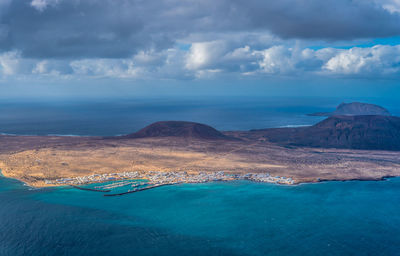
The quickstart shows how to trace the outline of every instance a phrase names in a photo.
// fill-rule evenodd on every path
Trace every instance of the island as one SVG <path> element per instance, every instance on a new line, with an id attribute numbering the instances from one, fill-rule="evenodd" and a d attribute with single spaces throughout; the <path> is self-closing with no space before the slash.
<path id="1" fill-rule="evenodd" d="M 357 102 L 353 102 L 349 103 L 341 103 L 341 104 L 337 106 L 336 110 L 332 112 L 320 112 L 308 114 L 308 115 L 313 116 L 324 116 L 345 115 L 349 115 L 353 116 L 358 115 L 376 115 L 389 116 L 391 115 L 389 111 L 383 107 L 374 104 Z"/>
<path id="2" fill-rule="evenodd" d="M 268 182 L 291 185 L 306 182 L 316 182 L 328 180 L 377 180 L 400 175 L 400 118 L 392 116 L 335 116 L 309 127 L 264 129 L 245 131 L 219 131 L 205 124 L 181 121 L 166 121 L 154 123 L 134 133 L 122 136 L 101 137 L 55 136 L 22 136 L 0 135 L 0 168 L 4 176 L 20 180 L 33 187 L 88 184 L 93 182 L 135 180 L 147 179 L 152 186 L 181 183 L 237 180 L 244 179 L 260 182 Z"/>
<path id="3" fill-rule="evenodd" d="M 262 136 L 270 141 L 286 146 L 300 146 L 326 148 L 343 148 L 352 149 L 375 150 L 400 150 L 400 118 L 392 116 L 359 115 L 361 116 L 332 116 L 312 126 L 307 127 L 289 128 L 281 128 L 257 130 L 252 131 L 259 136 Z"/>

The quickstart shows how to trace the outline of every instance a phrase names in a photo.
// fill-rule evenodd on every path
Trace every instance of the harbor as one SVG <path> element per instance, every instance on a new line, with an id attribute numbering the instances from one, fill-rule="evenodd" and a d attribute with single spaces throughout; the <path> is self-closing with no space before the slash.
<path id="1" fill-rule="evenodd" d="M 125 192 L 109 194 L 104 194 L 104 196 L 120 196 L 132 193 L 138 192 L 155 188 L 163 186 L 172 185 L 176 185 L 174 184 L 160 184 L 158 185 L 152 185 L 144 187 L 138 188 L 134 188 L 133 190 L 129 190 Z"/>
<path id="2" fill-rule="evenodd" d="M 136 184 L 138 180 L 147 181 L 144 183 L 155 184 L 180 183 L 201 183 L 213 181 L 252 180 L 250 181 L 262 182 L 291 185 L 295 183 L 293 179 L 289 177 L 273 176 L 268 173 L 249 173 L 241 174 L 229 173 L 221 171 L 215 172 L 188 172 L 184 171 L 180 172 L 158 172 L 160 171 L 140 172 L 137 171 L 133 172 L 128 172 L 104 174 L 95 174 L 87 176 L 74 177 L 70 178 L 61 178 L 53 180 L 45 180 L 45 184 L 58 185 L 78 185 L 94 183 L 115 182 L 102 187 L 103 189 L 112 188 L 115 186 L 119 186 L 132 185 Z"/>
<path id="3" fill-rule="evenodd" d="M 128 172 L 104 174 L 95 174 L 86 176 L 67 178 L 62 178 L 54 180 L 45 180 L 46 184 L 59 185 L 69 185 L 77 189 L 90 191 L 108 193 L 103 196 L 118 196 L 142 191 L 163 186 L 185 183 L 202 183 L 218 181 L 224 181 L 247 180 L 256 182 L 260 182 L 291 185 L 295 183 L 293 179 L 288 177 L 272 176 L 268 173 L 251 173 L 241 174 L 227 173 L 222 171 L 216 172 L 157 172 L 153 171 L 147 172 L 136 172 Z M 89 187 L 94 184 L 96 186 Z"/>
<path id="4" fill-rule="evenodd" d="M 71 187 L 81 190 L 89 191 L 98 192 L 107 193 L 112 191 L 110 190 L 98 189 L 94 189 L 82 187 L 74 185 L 71 185 Z"/>

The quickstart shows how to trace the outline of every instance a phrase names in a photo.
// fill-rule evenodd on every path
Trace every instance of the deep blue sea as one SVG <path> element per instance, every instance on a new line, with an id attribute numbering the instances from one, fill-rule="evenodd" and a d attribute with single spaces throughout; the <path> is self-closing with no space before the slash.
<path id="1" fill-rule="evenodd" d="M 243 130 L 291 126 L 312 125 L 324 118 L 306 116 L 306 114 L 316 112 L 328 112 L 334 110 L 337 105 L 344 101 L 348 102 L 358 100 L 380 104 L 386 107 L 394 114 L 400 115 L 400 106 L 397 101 L 384 99 L 353 99 L 331 98 L 304 98 L 228 97 L 208 97 L 210 98 L 170 99 L 121 99 L 99 100 L 81 100 L 77 101 L 65 100 L 41 101 L 0 101 L 0 133 L 4 133 L 24 135 L 47 135 L 51 134 L 68 135 L 120 135 L 134 132 L 153 122 L 171 120 L 193 121 L 208 124 L 220 130 Z"/>
<path id="2" fill-rule="evenodd" d="M 290 186 L 256 183 L 244 181 L 167 186 L 119 197 L 105 197 L 100 193 L 79 190 L 67 187 L 61 188 L 31 189 L 18 181 L 0 177 L 0 256 L 85 255 L 208 255 L 341 255 L 400 255 L 400 177 L 382 181 L 364 181 L 330 182 Z M 163 120 L 188 120 L 206 123 L 222 130 L 230 130 L 303 125 L 311 125 L 322 118 L 305 116 L 306 112 L 331 111 L 342 99 L 305 100 L 297 99 L 259 99 L 239 99 L 145 100 L 50 102 L 0 102 L 0 133 L 22 134 L 103 135 L 113 135 L 133 132 L 154 121 Z M 400 113 L 394 103 L 386 106 L 394 114 Z"/>

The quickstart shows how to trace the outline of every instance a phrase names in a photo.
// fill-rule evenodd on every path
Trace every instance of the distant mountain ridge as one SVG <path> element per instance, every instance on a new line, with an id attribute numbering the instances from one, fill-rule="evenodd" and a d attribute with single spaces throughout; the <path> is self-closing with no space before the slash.
<path id="1" fill-rule="evenodd" d="M 390 112 L 386 109 L 380 106 L 373 104 L 357 102 L 354 102 L 350 103 L 341 103 L 341 104 L 337 106 L 336 110 L 333 112 L 320 112 L 309 114 L 311 116 L 324 116 L 345 115 L 376 115 L 391 116 Z"/>
<path id="2" fill-rule="evenodd" d="M 285 145 L 328 148 L 342 148 L 357 149 L 380 150 L 400 150 L 400 118 L 392 116 L 366 115 L 360 115 L 358 116 L 332 116 L 310 127 L 294 128 L 281 128 L 269 129 L 254 131 L 262 133 L 262 136 L 272 142 Z"/>
<path id="3" fill-rule="evenodd" d="M 119 138 L 146 138 L 169 137 L 205 140 L 265 140 L 285 146 L 293 146 L 331 148 L 361 149 L 370 150 L 400 150 L 400 118 L 388 115 L 348 115 L 332 115 L 324 120 L 312 126 L 307 127 L 287 128 L 272 128 L 268 129 L 254 130 L 247 132 L 234 131 L 230 132 L 221 132 L 208 125 L 193 122 L 179 121 L 162 121 L 151 124 L 134 133 Z M 346 104 L 344 103 L 338 106 L 334 113 L 367 113 L 376 112 L 390 114 L 387 110 L 378 106 L 372 104 L 358 103 L 352 103 Z"/>
<path id="4" fill-rule="evenodd" d="M 225 139 L 232 139 L 210 126 L 203 124 L 193 122 L 179 121 L 161 121 L 152 124 L 142 129 L 137 132 L 132 134 L 126 135 L 126 137 L 131 138 L 161 137 L 173 137 L 192 138 L 212 140 Z"/>

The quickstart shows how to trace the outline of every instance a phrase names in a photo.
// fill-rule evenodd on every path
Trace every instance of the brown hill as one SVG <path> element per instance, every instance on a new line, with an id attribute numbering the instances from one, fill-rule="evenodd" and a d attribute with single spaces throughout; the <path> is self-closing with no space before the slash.
<path id="1" fill-rule="evenodd" d="M 365 115 L 363 116 L 333 116 L 328 118 L 313 126 L 298 128 L 282 128 L 259 130 L 254 132 L 261 133 L 263 137 L 267 138 L 269 141 L 287 145 L 314 147 L 337 148 L 362 149 L 387 150 L 400 150 L 400 118 L 392 116 L 383 116 Z"/>
<path id="2" fill-rule="evenodd" d="M 227 136 L 210 126 L 198 123 L 181 121 L 161 121 L 152 124 L 142 129 L 135 133 L 127 135 L 126 137 L 133 138 L 159 137 L 175 137 L 192 138 L 213 140 L 218 139 L 231 139 Z"/>
<path id="3" fill-rule="evenodd" d="M 391 116 L 390 112 L 386 109 L 380 106 L 374 104 L 355 102 L 351 102 L 353 103 L 342 103 L 338 106 L 334 112 L 327 113 L 323 112 L 314 113 L 308 115 L 315 116 L 323 116 L 344 115 L 378 115 Z"/>

